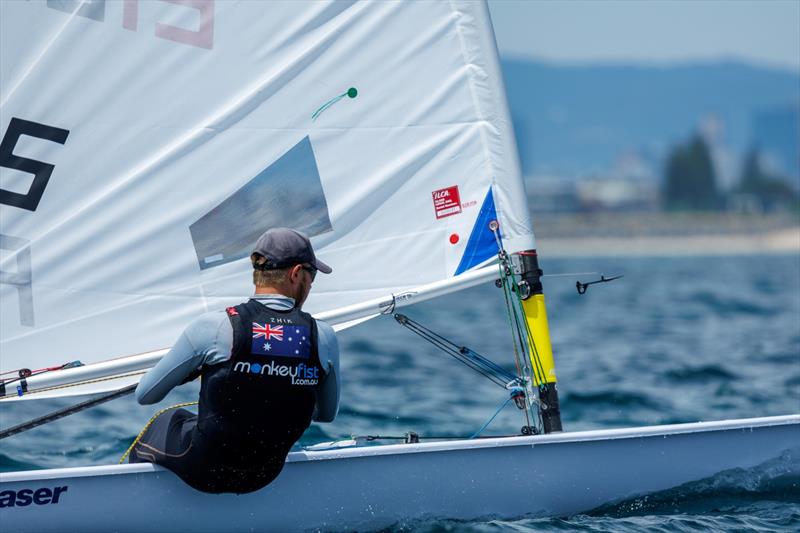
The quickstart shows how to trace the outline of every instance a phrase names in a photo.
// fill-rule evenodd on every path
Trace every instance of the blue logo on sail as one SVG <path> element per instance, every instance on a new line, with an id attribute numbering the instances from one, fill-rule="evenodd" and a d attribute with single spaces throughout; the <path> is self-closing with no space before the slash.
<path id="1" fill-rule="evenodd" d="M 454 275 L 458 275 L 472 268 L 497 255 L 498 249 L 494 234 L 489 227 L 490 222 L 497 219 L 497 214 L 493 198 L 492 188 L 490 187 L 481 207 L 476 221 L 469 238 L 463 255 Z"/>

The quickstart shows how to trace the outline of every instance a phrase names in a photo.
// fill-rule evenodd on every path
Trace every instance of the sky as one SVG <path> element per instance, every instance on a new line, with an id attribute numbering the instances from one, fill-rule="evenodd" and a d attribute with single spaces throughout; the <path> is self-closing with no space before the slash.
<path id="1" fill-rule="evenodd" d="M 726 59 L 800 72 L 800 0 L 489 0 L 489 6 L 501 56 L 531 58 L 555 62 L 583 63 L 668 64 Z"/>

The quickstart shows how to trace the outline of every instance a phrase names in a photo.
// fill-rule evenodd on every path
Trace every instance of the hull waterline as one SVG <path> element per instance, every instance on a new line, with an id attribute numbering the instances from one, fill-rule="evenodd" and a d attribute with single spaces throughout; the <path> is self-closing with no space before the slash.
<path id="1" fill-rule="evenodd" d="M 733 468 L 751 468 L 800 446 L 800 414 L 776 417 L 613 430 L 590 431 L 526 437 L 512 437 L 363 447 L 291 453 L 280 477 L 264 490 L 245 495 L 207 495 L 190 489 L 169 471 L 147 464 L 58 469 L 0 474 L 0 492 L 7 502 L 10 492 L 49 490 L 40 492 L 41 503 L 0 507 L 0 530 L 5 531 L 220 531 L 358 530 L 379 528 L 411 520 L 433 518 L 472 519 L 482 517 L 555 516 L 587 511 L 603 504 L 680 485 Z M 51 496 L 59 488 L 58 502 Z"/>

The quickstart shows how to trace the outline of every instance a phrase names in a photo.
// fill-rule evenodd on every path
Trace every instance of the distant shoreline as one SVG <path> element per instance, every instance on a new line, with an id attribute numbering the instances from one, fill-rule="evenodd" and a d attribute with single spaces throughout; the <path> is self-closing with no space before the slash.
<path id="1" fill-rule="evenodd" d="M 659 257 L 666 256 L 788 254 L 800 254 L 800 227 L 771 231 L 764 234 L 714 235 L 700 235 L 664 237 L 600 238 L 537 238 L 537 250 L 545 257 L 624 257 L 647 256 Z"/>
<path id="2" fill-rule="evenodd" d="M 548 257 L 669 256 L 787 254 L 800 254 L 800 217 L 794 214 L 748 215 L 717 213 L 691 213 L 687 214 L 653 213 L 631 214 L 599 213 L 595 214 L 555 214 L 534 216 L 534 228 L 539 252 Z"/>

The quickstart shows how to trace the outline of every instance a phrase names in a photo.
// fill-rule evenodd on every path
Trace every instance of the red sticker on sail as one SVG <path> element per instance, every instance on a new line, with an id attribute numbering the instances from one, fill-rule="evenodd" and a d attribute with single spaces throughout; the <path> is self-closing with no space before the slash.
<path id="1" fill-rule="evenodd" d="M 439 219 L 461 213 L 460 196 L 458 186 L 453 186 L 433 191 L 432 195 L 436 218 Z"/>

